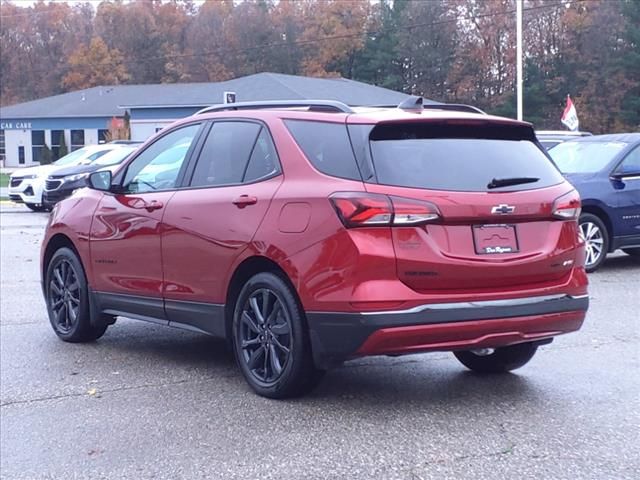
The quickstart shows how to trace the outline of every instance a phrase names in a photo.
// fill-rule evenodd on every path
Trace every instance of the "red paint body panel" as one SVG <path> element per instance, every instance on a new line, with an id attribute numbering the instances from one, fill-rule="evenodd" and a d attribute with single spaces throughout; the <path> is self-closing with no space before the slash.
<path id="1" fill-rule="evenodd" d="M 166 299 L 218 303 L 224 303 L 229 279 L 236 260 L 249 245 L 265 215 L 273 196 L 282 182 L 282 175 L 266 181 L 254 184 L 219 188 L 191 189 L 176 192 L 164 214 L 162 238 L 162 255 L 164 270 L 164 295 Z M 242 194 L 256 197 L 257 203 L 240 208 L 231 202 Z"/>
<path id="2" fill-rule="evenodd" d="M 166 206 L 175 192 L 153 192 L 133 195 L 104 195 L 95 213 L 91 231 L 91 251 L 93 262 L 93 277 L 91 283 L 95 290 L 104 292 L 155 297 L 162 297 L 163 274 L 160 244 L 161 220 Z M 143 207 L 153 201 L 162 203 L 165 207 L 155 210 L 149 211 Z"/>
<path id="3" fill-rule="evenodd" d="M 43 274 L 45 270 L 44 259 L 46 251 L 46 247 L 54 236 L 61 235 L 71 240 L 80 257 L 87 276 L 89 280 L 93 279 L 93 269 L 89 241 L 90 233 L 94 212 L 104 193 L 87 189 L 80 194 L 76 194 L 55 206 L 50 215 L 49 220 L 42 243 L 40 259 L 40 269 Z"/>
<path id="4" fill-rule="evenodd" d="M 404 354 L 437 351 L 468 350 L 488 347 L 492 348 L 525 342 L 545 339 L 578 330 L 584 321 L 585 312 L 577 311 L 506 319 L 474 321 L 429 325 L 398 327 L 378 330 L 369 337 L 357 352 L 355 356 L 362 356 L 388 354 Z"/>

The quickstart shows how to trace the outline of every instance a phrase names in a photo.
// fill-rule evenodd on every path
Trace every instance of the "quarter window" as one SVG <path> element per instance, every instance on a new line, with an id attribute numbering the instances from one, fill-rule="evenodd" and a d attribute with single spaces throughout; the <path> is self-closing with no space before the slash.
<path id="1" fill-rule="evenodd" d="M 211 129 L 200 154 L 191 182 L 191 186 L 213 186 L 237 184 L 241 183 L 253 148 L 261 128 L 259 124 L 244 122 L 216 122 Z"/>
<path id="2" fill-rule="evenodd" d="M 126 191 L 132 193 L 141 193 L 175 188 L 179 173 L 190 147 L 200 128 L 200 124 L 193 124 L 173 131 L 163 136 L 148 147 L 129 165 L 123 183 Z"/>
<path id="3" fill-rule="evenodd" d="M 331 123 L 310 121 L 286 120 L 285 124 L 304 153 L 306 157 L 316 169 L 325 174 L 337 177 L 358 180 L 362 180 L 353 152 L 346 127 L 343 123 Z"/>

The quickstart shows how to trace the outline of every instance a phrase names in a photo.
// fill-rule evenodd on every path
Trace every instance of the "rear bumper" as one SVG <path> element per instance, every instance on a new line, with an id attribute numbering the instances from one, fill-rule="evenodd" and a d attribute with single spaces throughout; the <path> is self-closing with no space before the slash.
<path id="1" fill-rule="evenodd" d="M 531 341 L 542 340 L 579 329 L 583 323 L 589 302 L 588 295 L 575 296 L 559 294 L 505 300 L 433 304 L 397 311 L 354 313 L 308 312 L 307 316 L 315 362 L 320 367 L 329 367 L 354 357 L 387 354 L 406 354 L 419 352 L 461 350 L 485 347 L 495 347 Z"/>

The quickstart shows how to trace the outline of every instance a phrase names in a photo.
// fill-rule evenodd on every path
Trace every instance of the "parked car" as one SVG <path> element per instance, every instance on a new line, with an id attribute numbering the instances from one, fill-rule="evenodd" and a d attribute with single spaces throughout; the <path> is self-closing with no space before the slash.
<path id="1" fill-rule="evenodd" d="M 120 144 L 123 145 L 110 151 L 88 164 L 83 164 L 57 169 L 47 177 L 45 184 L 43 196 L 43 205 L 47 208 L 51 208 L 59 201 L 70 196 L 74 191 L 87 185 L 87 178 L 91 172 L 102 169 L 106 167 L 112 167 L 120 164 L 138 147 L 130 144 Z"/>
<path id="2" fill-rule="evenodd" d="M 326 371 L 349 359 L 371 355 L 397 355 L 433 351 L 451 351 L 467 368 L 484 373 L 506 372 L 526 365 L 540 346 L 581 327 L 588 305 L 584 245 L 578 234 L 579 196 L 538 146 L 531 124 L 487 115 L 422 106 L 417 98 L 394 108 L 352 108 L 338 102 L 239 104 L 211 107 L 162 130 L 115 172 L 92 172 L 89 187 L 56 205 L 42 245 L 41 268 L 44 295 L 53 331 L 65 342 L 85 342 L 100 338 L 119 315 L 212 334 L 229 340 L 245 380 L 261 396 L 280 398 L 307 393 Z M 170 150 L 181 167 L 150 182 L 142 180 Z M 188 150 L 174 148 L 189 143 Z"/>
<path id="3" fill-rule="evenodd" d="M 565 176 L 578 190 L 582 199 L 582 213 L 579 220 L 581 235 L 586 239 L 586 268 L 588 272 L 594 271 L 602 265 L 608 253 L 621 249 L 630 255 L 640 256 L 640 133 L 590 136 L 562 143 L 548 152 Z"/>
<path id="4" fill-rule="evenodd" d="M 561 131 L 543 130 L 541 131 L 536 131 L 536 135 L 539 141 L 545 149 L 549 150 L 557 145 L 567 141 L 586 136 L 593 135 L 589 132 L 571 131 Z"/>
<path id="5" fill-rule="evenodd" d="M 46 178 L 58 169 L 89 163 L 99 158 L 114 149 L 122 147 L 113 143 L 87 146 L 73 151 L 61 158 L 51 164 L 24 168 L 17 170 L 11 174 L 9 186 L 9 199 L 16 203 L 23 203 L 33 211 L 43 211 L 47 208 L 43 203 L 43 194 Z"/>

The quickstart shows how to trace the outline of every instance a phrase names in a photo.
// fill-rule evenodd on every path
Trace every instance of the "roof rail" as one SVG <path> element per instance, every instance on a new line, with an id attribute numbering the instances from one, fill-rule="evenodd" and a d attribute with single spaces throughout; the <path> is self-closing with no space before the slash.
<path id="1" fill-rule="evenodd" d="M 477 113 L 487 115 L 487 113 L 477 107 L 469 105 L 463 104 L 448 104 L 445 103 L 441 104 L 432 104 L 424 105 L 423 108 L 428 109 L 435 109 L 452 111 L 456 111 L 473 113 Z"/>
<path id="2" fill-rule="evenodd" d="M 478 113 L 486 115 L 487 113 L 478 108 L 470 105 L 460 104 L 438 103 L 424 103 L 423 97 L 419 96 L 409 96 L 396 107 L 400 109 L 413 110 L 431 109 L 440 110 L 456 111 L 474 113 Z"/>
<path id="3" fill-rule="evenodd" d="M 264 109 L 301 108 L 307 108 L 311 111 L 353 113 L 353 110 L 347 105 L 339 101 L 325 100 L 275 100 L 271 101 L 239 102 L 238 103 L 220 104 L 207 107 L 195 113 L 196 115 L 218 111 Z"/>

